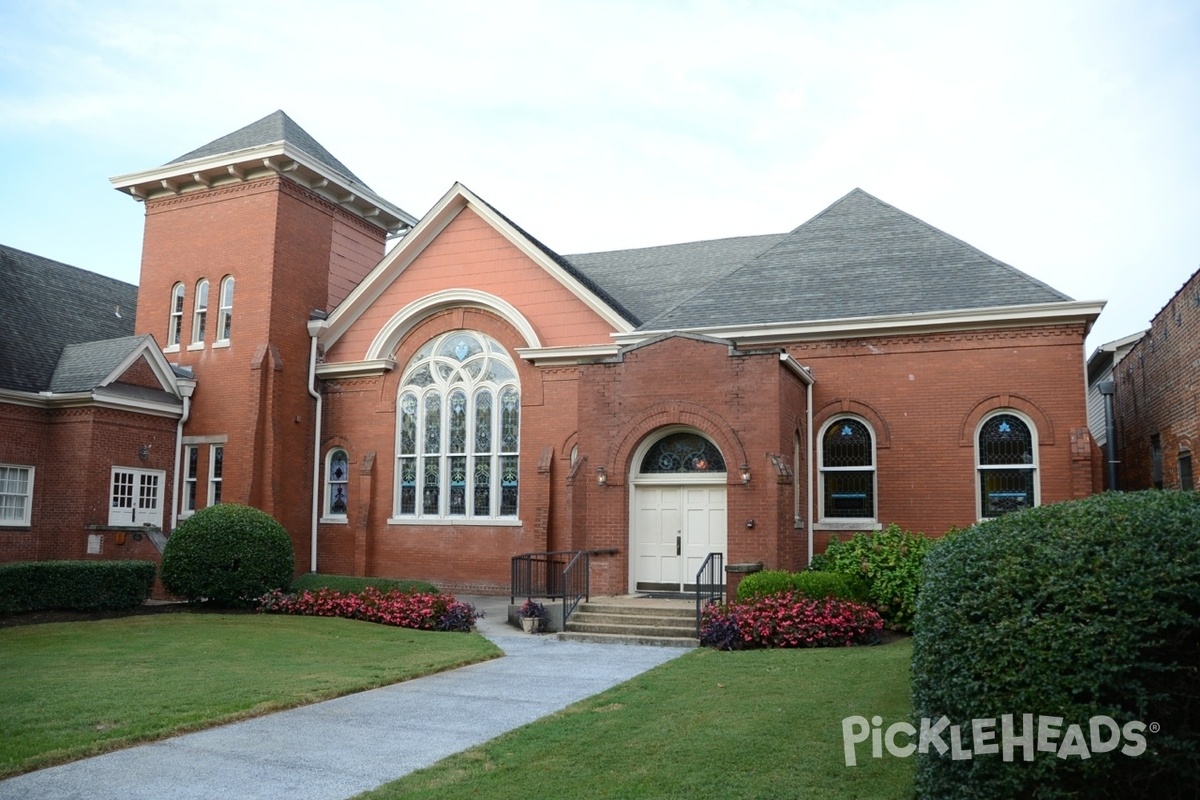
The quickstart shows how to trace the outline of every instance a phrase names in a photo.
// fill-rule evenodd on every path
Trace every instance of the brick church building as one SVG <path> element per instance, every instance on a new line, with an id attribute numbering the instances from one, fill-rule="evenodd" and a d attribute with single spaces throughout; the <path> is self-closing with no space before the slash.
<path id="1" fill-rule="evenodd" d="M 790 232 L 600 253 L 561 256 L 465 186 L 456 184 L 420 219 L 378 196 L 284 113 L 278 112 L 162 166 L 113 179 L 114 186 L 144 204 L 145 232 L 140 286 L 126 288 L 118 329 L 88 326 L 40 355 L 45 376 L 15 384 L 24 356 L 0 359 L 0 558 L 125 557 L 196 510 L 216 502 L 247 503 L 273 514 L 293 536 L 300 571 L 428 579 L 451 591 L 508 593 L 511 557 L 533 551 L 590 550 L 593 594 L 686 588 L 709 552 L 773 568 L 800 569 L 835 536 L 896 524 L 934 534 L 1020 508 L 1088 495 L 1097 484 L 1100 460 L 1087 429 L 1083 343 L 1103 304 L 1077 301 L 857 188 Z M 33 281 L 63 266 L 5 249 Z M 104 296 L 90 310 L 107 319 L 117 303 Z M 107 281 L 76 270 L 66 281 Z"/>

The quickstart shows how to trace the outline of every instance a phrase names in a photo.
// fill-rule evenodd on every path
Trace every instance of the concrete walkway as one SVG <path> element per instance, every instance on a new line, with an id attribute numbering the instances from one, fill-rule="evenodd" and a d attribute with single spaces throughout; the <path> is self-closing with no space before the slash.
<path id="1" fill-rule="evenodd" d="M 529 636 L 506 624 L 507 597 L 464 597 L 485 613 L 477 629 L 506 652 L 506 657 L 399 684 L 62 765 L 0 781 L 0 800 L 119 800 L 248 800 L 285 797 L 291 800 L 342 800 L 390 781 L 605 690 L 686 652 L 675 648 L 590 644 L 558 641 L 554 636 Z"/>

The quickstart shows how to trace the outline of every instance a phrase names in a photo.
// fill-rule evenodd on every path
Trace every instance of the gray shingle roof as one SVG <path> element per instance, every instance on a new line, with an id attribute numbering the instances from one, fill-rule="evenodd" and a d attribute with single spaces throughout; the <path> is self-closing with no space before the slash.
<path id="1" fill-rule="evenodd" d="M 12 248 L 0 245 L 0 388 L 29 392 L 48 391 L 60 356 L 67 345 L 130 336 L 134 333 L 138 290 L 136 286 Z"/>
<path id="2" fill-rule="evenodd" d="M 638 316 L 643 330 L 666 330 L 713 326 L 800 322 L 1070 301 L 1068 296 L 918 219 L 883 202 L 857 188 L 790 233 L 566 257 Z"/>
<path id="3" fill-rule="evenodd" d="M 65 345 L 50 382 L 50 392 L 61 393 L 90 391 L 95 388 L 119 366 L 147 337 L 143 336 L 131 336 L 113 339 Z"/>
<path id="4" fill-rule="evenodd" d="M 205 157 L 225 154 L 282 141 L 286 142 L 303 151 L 323 166 L 357 184 L 367 187 L 362 181 L 285 113 L 280 109 L 255 122 L 168 162 L 168 165 Z"/>

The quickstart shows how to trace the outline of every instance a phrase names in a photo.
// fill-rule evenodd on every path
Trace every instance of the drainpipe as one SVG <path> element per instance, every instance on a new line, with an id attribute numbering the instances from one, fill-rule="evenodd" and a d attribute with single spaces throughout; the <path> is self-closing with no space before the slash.
<path id="1" fill-rule="evenodd" d="M 1106 451 L 1108 474 L 1108 489 L 1115 492 L 1118 488 L 1117 483 L 1117 467 L 1115 433 L 1114 397 L 1115 385 L 1113 380 L 1098 382 L 1097 389 L 1104 398 L 1106 441 L 1105 451 Z"/>
<path id="2" fill-rule="evenodd" d="M 322 395 L 316 389 L 316 370 L 319 334 L 327 327 L 327 314 L 323 311 L 313 310 L 307 327 L 310 337 L 310 356 L 308 376 L 308 394 L 316 400 L 312 470 L 312 479 L 310 563 L 310 572 L 317 573 L 317 553 L 320 487 L 320 449 L 322 426 Z"/>
<path id="3" fill-rule="evenodd" d="M 174 530 L 178 526 L 179 508 L 181 504 L 180 490 L 181 472 L 182 442 L 184 427 L 190 415 L 190 401 L 196 386 L 195 380 L 178 379 L 177 383 L 183 403 L 182 417 L 178 420 L 175 441 L 174 468 L 174 479 L 173 484 L 171 522 L 170 530 Z"/>

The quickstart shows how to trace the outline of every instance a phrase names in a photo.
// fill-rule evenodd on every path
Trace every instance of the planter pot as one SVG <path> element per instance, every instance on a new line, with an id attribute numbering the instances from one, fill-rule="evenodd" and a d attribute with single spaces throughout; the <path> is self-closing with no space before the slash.
<path id="1" fill-rule="evenodd" d="M 525 633 L 537 633 L 539 626 L 539 620 L 535 617 L 527 617 L 521 619 L 522 627 Z"/>

